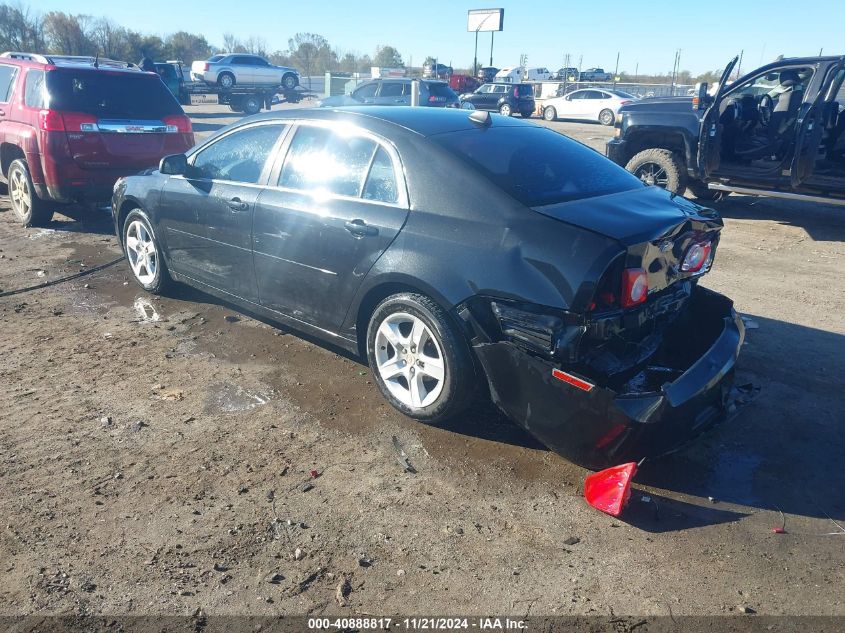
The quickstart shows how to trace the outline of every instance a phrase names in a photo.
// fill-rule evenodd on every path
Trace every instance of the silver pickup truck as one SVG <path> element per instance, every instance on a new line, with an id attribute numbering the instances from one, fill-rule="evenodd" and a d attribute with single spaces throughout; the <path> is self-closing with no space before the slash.
<path id="1" fill-rule="evenodd" d="M 248 85 L 281 86 L 287 90 L 293 90 L 300 82 L 300 75 L 298 71 L 292 68 L 272 65 L 267 60 L 257 55 L 245 54 L 224 54 L 211 56 L 207 61 L 194 61 L 191 67 L 191 78 L 195 81 L 202 81 L 210 85 L 218 86 L 225 89 L 230 89 L 238 85 Z"/>

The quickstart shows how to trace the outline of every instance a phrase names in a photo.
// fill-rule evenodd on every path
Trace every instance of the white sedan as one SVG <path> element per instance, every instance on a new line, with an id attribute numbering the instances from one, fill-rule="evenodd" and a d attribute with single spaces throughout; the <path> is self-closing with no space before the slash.
<path id="1" fill-rule="evenodd" d="M 613 125 L 619 110 L 622 106 L 637 101 L 636 97 L 620 90 L 591 88 L 572 91 L 564 96 L 553 98 L 545 101 L 543 109 L 543 118 L 548 121 L 553 121 L 559 119 L 583 119 L 597 121 L 606 126 Z"/>

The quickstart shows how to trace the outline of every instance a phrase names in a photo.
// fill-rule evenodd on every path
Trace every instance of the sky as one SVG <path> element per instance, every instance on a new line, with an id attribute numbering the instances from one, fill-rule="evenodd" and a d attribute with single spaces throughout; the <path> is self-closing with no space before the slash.
<path id="1" fill-rule="evenodd" d="M 845 2 L 825 0 L 819 13 L 808 12 L 792 0 L 739 2 L 735 0 L 652 0 L 636 2 L 616 0 L 569 2 L 457 2 L 453 0 L 425 0 L 421 2 L 384 1 L 312 0 L 261 2 L 145 0 L 125 3 L 106 0 L 23 0 L 23 4 L 40 13 L 55 10 L 108 18 L 133 30 L 161 35 L 180 30 L 204 34 L 211 44 L 221 46 L 226 31 L 243 40 L 253 35 L 266 41 L 270 51 L 287 49 L 287 40 L 297 32 L 318 33 L 343 52 L 373 53 L 377 44 L 395 46 L 407 64 L 420 65 L 427 55 L 457 67 L 471 67 L 474 57 L 475 34 L 467 32 L 467 9 L 504 8 L 504 30 L 493 37 L 493 66 L 518 66 L 521 54 L 527 55 L 528 67 L 544 66 L 553 71 L 562 66 L 568 52 L 572 66 L 601 67 L 613 73 L 618 52 L 620 72 L 671 73 L 676 50 L 681 49 L 681 68 L 696 74 L 723 67 L 730 58 L 744 50 L 743 69 L 750 70 L 781 55 L 792 56 L 845 53 L 842 34 L 845 23 Z M 480 66 L 490 63 L 490 33 L 478 34 L 478 57 Z"/>

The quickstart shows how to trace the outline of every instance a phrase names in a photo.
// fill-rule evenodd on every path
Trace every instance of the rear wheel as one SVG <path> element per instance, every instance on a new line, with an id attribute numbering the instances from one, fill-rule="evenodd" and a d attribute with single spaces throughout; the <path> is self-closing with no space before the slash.
<path id="1" fill-rule="evenodd" d="M 458 328 L 441 308 L 431 298 L 415 293 L 401 293 L 387 298 L 377 306 L 370 320 L 367 335 L 367 355 L 372 372 L 382 393 L 392 406 L 412 418 L 431 423 L 447 420 L 464 410 L 474 399 L 478 382 L 467 341 Z"/>
<path id="2" fill-rule="evenodd" d="M 51 222 L 53 211 L 46 202 L 40 199 L 35 191 L 27 165 L 24 160 L 19 159 L 12 162 L 7 175 L 8 183 L 8 191 L 13 211 L 20 222 L 26 227 L 35 226 L 43 226 Z"/>
<path id="3" fill-rule="evenodd" d="M 615 115 L 612 110 L 605 109 L 600 112 L 598 120 L 602 125 L 609 126 L 613 125 L 615 119 Z"/>
<path id="4" fill-rule="evenodd" d="M 626 165 L 626 169 L 646 184 L 658 186 L 678 195 L 683 195 L 686 189 L 687 183 L 686 169 L 683 161 L 678 154 L 666 149 L 647 149 L 636 154 Z"/>
<path id="5" fill-rule="evenodd" d="M 244 112 L 243 107 L 239 100 L 238 102 L 233 102 L 229 104 L 229 107 L 231 111 L 236 112 Z"/>
<path id="6" fill-rule="evenodd" d="M 501 115 L 509 117 L 512 113 L 512 110 L 509 104 L 505 103 L 500 106 L 499 111 Z"/>
<path id="7" fill-rule="evenodd" d="M 552 106 L 548 106 L 543 109 L 543 116 L 544 120 L 549 121 L 556 121 L 557 117 L 556 109 Z"/>
<path id="8" fill-rule="evenodd" d="M 133 209 L 126 217 L 122 230 L 124 250 L 135 280 L 144 290 L 157 294 L 163 292 L 172 282 L 162 255 L 160 245 L 147 215 L 141 209 Z"/>
<path id="9" fill-rule="evenodd" d="M 235 77 L 232 73 L 228 72 L 222 72 L 218 77 L 218 84 L 221 88 L 228 89 L 232 88 L 235 84 Z"/>

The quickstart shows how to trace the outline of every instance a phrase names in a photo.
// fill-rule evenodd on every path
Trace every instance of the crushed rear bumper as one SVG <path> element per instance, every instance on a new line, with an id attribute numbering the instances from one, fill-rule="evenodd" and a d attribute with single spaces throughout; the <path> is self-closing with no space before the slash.
<path id="1" fill-rule="evenodd" d="M 667 331 L 662 344 L 653 357 L 662 366 L 671 365 L 671 381 L 661 382 L 660 373 L 666 367 L 649 367 L 618 392 L 580 375 L 564 374 L 575 379 L 569 382 L 558 378 L 563 367 L 551 361 L 529 353 L 511 342 L 477 343 L 474 349 L 486 373 L 494 401 L 504 412 L 550 448 L 570 460 L 589 467 L 602 468 L 612 464 L 658 456 L 674 449 L 705 429 L 726 418 L 733 404 L 731 393 L 736 361 L 744 339 L 744 326 L 730 299 L 711 291 L 696 286 L 691 299 L 689 319 L 680 319 Z"/>

